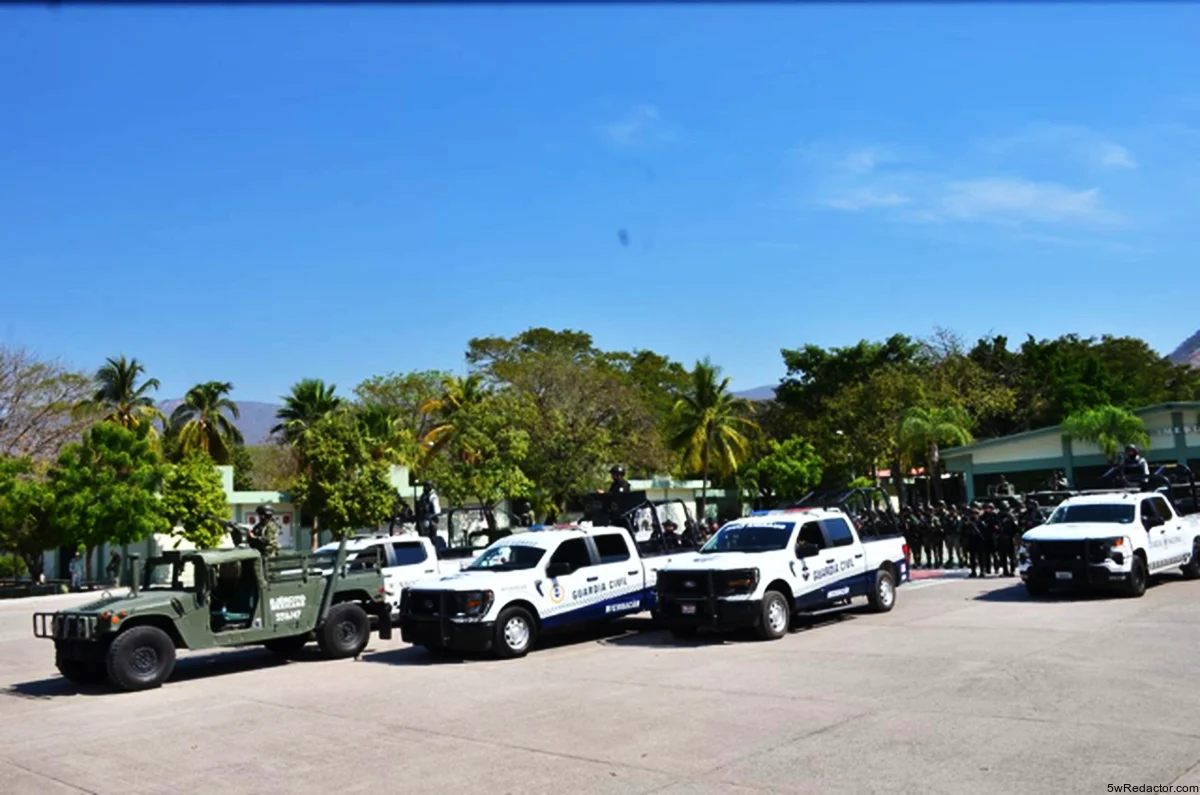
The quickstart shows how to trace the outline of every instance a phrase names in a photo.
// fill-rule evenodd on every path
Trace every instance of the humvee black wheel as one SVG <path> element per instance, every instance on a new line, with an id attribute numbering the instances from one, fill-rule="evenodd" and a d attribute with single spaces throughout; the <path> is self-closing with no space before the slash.
<path id="1" fill-rule="evenodd" d="M 124 631 L 113 640 L 109 648 L 106 661 L 106 671 L 111 682 L 119 688 L 129 691 L 157 688 L 170 677 L 175 665 L 175 647 L 170 637 L 163 631 L 153 626 L 140 626 Z"/>
<path id="2" fill-rule="evenodd" d="M 103 682 L 108 677 L 103 661 L 83 661 L 66 658 L 60 650 L 56 649 L 55 663 L 58 670 L 63 677 L 76 684 L 85 685 Z"/>
<path id="3" fill-rule="evenodd" d="M 360 605 L 353 603 L 342 603 L 332 607 L 324 624 L 318 632 L 318 643 L 323 653 L 331 659 L 354 657 L 360 654 L 369 641 L 370 629 L 370 618 Z"/>
<path id="4" fill-rule="evenodd" d="M 274 639 L 264 642 L 264 648 L 281 657 L 288 658 L 295 656 L 305 647 L 308 642 L 308 635 L 294 636 Z"/>

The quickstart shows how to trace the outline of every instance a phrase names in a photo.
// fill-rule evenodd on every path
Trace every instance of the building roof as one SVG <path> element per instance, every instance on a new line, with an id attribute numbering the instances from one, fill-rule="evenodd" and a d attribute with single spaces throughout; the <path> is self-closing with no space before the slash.
<path id="1" fill-rule="evenodd" d="M 982 440 L 963 446 L 945 449 L 940 452 L 941 458 L 945 459 L 962 457 L 980 449 L 988 448 L 1011 442 L 1052 434 L 1062 435 L 1062 425 L 1051 426 L 1022 432 L 1003 437 Z M 1166 411 L 1200 411 L 1200 402 L 1166 402 L 1137 408 L 1132 411 L 1135 415 L 1142 415 Z"/>

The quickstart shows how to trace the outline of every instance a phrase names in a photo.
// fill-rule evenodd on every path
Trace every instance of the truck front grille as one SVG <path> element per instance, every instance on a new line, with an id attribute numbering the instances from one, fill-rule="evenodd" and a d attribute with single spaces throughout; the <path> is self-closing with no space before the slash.
<path id="1" fill-rule="evenodd" d="M 410 615 L 422 617 L 437 618 L 445 613 L 445 604 L 446 592 L 435 590 L 409 590 L 406 595 L 405 603 L 402 607 L 402 611 Z"/>
<path id="2" fill-rule="evenodd" d="M 711 596 L 713 585 L 711 572 L 659 572 L 657 586 L 659 593 L 665 597 L 680 599 L 705 599 Z"/>

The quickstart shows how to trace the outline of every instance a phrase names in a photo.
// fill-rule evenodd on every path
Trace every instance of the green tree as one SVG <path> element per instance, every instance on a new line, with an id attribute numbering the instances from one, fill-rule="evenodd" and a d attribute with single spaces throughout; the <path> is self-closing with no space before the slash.
<path id="1" fill-rule="evenodd" d="M 149 438 L 149 423 L 140 423 L 134 431 L 113 422 L 103 422 L 92 427 L 79 443 L 67 445 L 49 476 L 54 498 L 53 518 L 67 543 L 83 545 L 87 550 L 88 575 L 90 579 L 92 552 L 96 547 L 106 542 L 124 546 L 138 541 L 166 527 L 167 522 L 162 513 L 159 495 L 165 472 L 159 456 Z"/>
<path id="2" fill-rule="evenodd" d="M 729 390 L 730 377 L 721 378 L 720 369 L 706 359 L 697 362 L 691 374 L 691 383 L 674 407 L 674 432 L 670 444 L 671 448 L 680 453 L 685 467 L 703 478 L 699 509 L 701 517 L 706 514 L 708 479 L 715 463 L 717 472 L 727 475 L 734 475 L 748 451 L 750 442 L 746 434 L 757 429 L 757 425 L 747 416 L 752 411 L 749 402 L 732 394 Z"/>
<path id="3" fill-rule="evenodd" d="M 1128 444 L 1149 445 L 1150 439 L 1143 421 L 1131 412 L 1125 409 L 1110 405 L 1105 405 L 1097 408 L 1081 410 L 1067 417 L 1062 424 L 1063 433 L 1070 439 L 1095 443 L 1110 461 L 1115 460 L 1117 451 Z"/>
<path id="4" fill-rule="evenodd" d="M 471 374 L 466 377 L 449 376 L 444 380 L 441 393 L 431 398 L 422 406 L 422 410 L 432 418 L 432 424 L 421 439 L 423 454 L 427 456 L 436 454 L 451 443 L 460 426 L 459 417 L 474 408 L 488 398 L 489 392 L 480 374 Z"/>
<path id="5" fill-rule="evenodd" d="M 466 404 L 455 412 L 454 434 L 447 437 L 444 445 L 426 461 L 425 474 L 436 483 L 439 491 L 451 505 L 473 499 L 486 506 L 493 506 L 503 499 L 528 495 L 533 484 L 522 469 L 529 447 L 528 435 L 520 426 L 527 424 L 530 407 L 516 396 L 507 394 L 492 394 L 479 402 Z"/>
<path id="6" fill-rule="evenodd" d="M 171 413 L 170 426 L 177 435 L 180 453 L 184 457 L 199 450 L 221 465 L 232 463 L 232 448 L 243 443 L 242 434 L 233 421 L 241 417 L 237 404 L 226 396 L 234 389 L 230 382 L 209 381 L 194 386 L 186 394 L 181 404 Z"/>
<path id="7" fill-rule="evenodd" d="M 136 429 L 145 425 L 152 436 L 155 431 L 153 424 L 156 420 L 165 423 L 165 418 L 149 393 L 161 388 L 158 379 L 150 378 L 138 383 L 141 376 L 145 374 L 145 366 L 136 359 L 127 359 L 124 355 L 106 359 L 106 363 L 98 369 L 93 378 L 94 391 L 90 400 L 78 405 L 80 412 L 100 411 L 105 421 L 112 422 L 126 429 Z"/>
<path id="8" fill-rule="evenodd" d="M 433 416 L 422 408 L 442 395 L 444 383 L 451 373 L 440 371 L 415 371 L 401 374 L 395 373 L 372 377 L 361 382 L 354 390 L 358 402 L 366 409 L 378 406 L 389 409 L 396 418 L 399 430 L 407 432 L 416 440 L 423 439 L 434 424 Z"/>
<path id="9" fill-rule="evenodd" d="M 294 501 L 304 517 L 311 520 L 312 533 L 311 546 L 316 549 L 320 528 L 324 527 L 337 536 L 348 534 L 358 529 L 377 527 L 391 515 L 395 494 L 389 478 L 389 465 L 384 461 L 375 458 L 371 446 L 354 417 L 344 412 L 334 412 L 318 419 L 306 429 L 304 465 L 295 479 L 290 490 Z"/>
<path id="10" fill-rule="evenodd" d="M 336 384 L 326 385 L 323 380 L 307 378 L 293 385 L 291 393 L 283 397 L 284 403 L 277 413 L 278 424 L 271 429 L 271 434 L 279 434 L 285 442 L 303 448 L 304 439 L 309 429 L 325 417 L 341 408 L 343 404 L 342 399 L 336 395 Z"/>
<path id="11" fill-rule="evenodd" d="M 863 340 L 852 346 L 826 349 L 811 344 L 799 349 L 783 349 L 782 354 L 787 372 L 777 391 L 777 400 L 812 421 L 819 417 L 824 407 L 824 403 L 849 385 L 865 382 L 873 373 L 886 365 L 903 366 L 913 362 L 919 350 L 919 344 L 905 335 L 895 334 L 880 344 Z"/>
<path id="12" fill-rule="evenodd" d="M 29 457 L 0 457 L 0 550 L 18 555 L 24 563 L 25 568 L 35 581 L 43 570 L 43 554 L 45 550 L 60 546 L 61 539 L 54 524 L 49 518 L 53 503 L 53 496 L 33 458 Z"/>
<path id="13" fill-rule="evenodd" d="M 371 403 L 355 407 L 355 416 L 370 447 L 374 458 L 397 464 L 414 464 L 418 460 L 420 449 L 419 443 L 411 430 L 403 425 L 401 419 L 393 407 L 377 403 Z"/>
<path id="14" fill-rule="evenodd" d="M 768 453 L 756 461 L 748 471 L 748 479 L 756 488 L 756 498 L 769 506 L 778 501 L 795 501 L 821 482 L 823 474 L 823 463 L 812 444 L 799 437 L 792 437 L 782 443 L 770 439 Z"/>
<path id="15" fill-rule="evenodd" d="M 914 457 L 923 457 L 926 463 L 928 479 L 932 485 L 933 496 L 928 499 L 941 499 L 940 464 L 940 446 L 945 445 L 959 446 L 970 443 L 973 438 L 970 432 L 970 418 L 962 407 L 952 404 L 928 408 L 915 405 L 906 411 L 900 427 L 899 440 L 901 448 L 910 452 Z"/>
<path id="16" fill-rule="evenodd" d="M 250 470 L 250 489 L 245 489 L 241 486 L 236 486 L 240 490 L 260 490 L 275 491 L 286 490 L 300 473 L 300 460 L 296 450 L 282 444 L 269 443 L 261 445 L 253 445 L 245 448 L 246 455 L 252 463 Z"/>
<path id="17" fill-rule="evenodd" d="M 173 533 L 200 549 L 209 549 L 219 546 L 224 536 L 224 528 L 216 517 L 226 517 L 229 513 L 227 498 L 218 472 L 211 458 L 199 451 L 194 451 L 177 464 L 168 466 L 163 483 L 161 497 L 161 511 Z"/>
<path id="18" fill-rule="evenodd" d="M 231 449 L 230 463 L 233 467 L 233 488 L 237 491 L 249 491 L 258 490 L 255 484 L 255 467 L 254 458 L 247 447 L 243 444 L 234 444 Z"/>

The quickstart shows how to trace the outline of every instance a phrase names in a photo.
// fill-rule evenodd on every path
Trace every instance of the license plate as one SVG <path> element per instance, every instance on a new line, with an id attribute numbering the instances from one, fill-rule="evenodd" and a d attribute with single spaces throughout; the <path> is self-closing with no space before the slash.
<path id="1" fill-rule="evenodd" d="M 681 613 L 685 615 L 692 615 L 696 613 L 696 606 L 689 604 L 681 605 Z"/>
<path id="2" fill-rule="evenodd" d="M 1070 572 L 1056 572 L 1056 578 L 1059 580 L 1069 580 L 1073 578 L 1073 574 Z"/>

